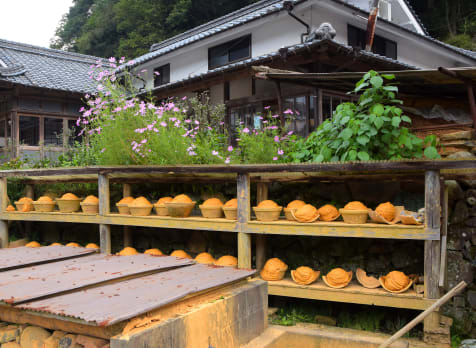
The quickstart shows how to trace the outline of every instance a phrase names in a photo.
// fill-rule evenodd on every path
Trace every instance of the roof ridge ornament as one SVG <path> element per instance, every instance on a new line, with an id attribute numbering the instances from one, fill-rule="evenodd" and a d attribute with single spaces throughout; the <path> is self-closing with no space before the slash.
<path id="1" fill-rule="evenodd" d="M 15 64 L 13 65 L 4 67 L 0 65 L 0 76 L 3 77 L 11 77 L 21 75 L 25 73 L 26 69 L 23 65 L 19 64 Z"/>

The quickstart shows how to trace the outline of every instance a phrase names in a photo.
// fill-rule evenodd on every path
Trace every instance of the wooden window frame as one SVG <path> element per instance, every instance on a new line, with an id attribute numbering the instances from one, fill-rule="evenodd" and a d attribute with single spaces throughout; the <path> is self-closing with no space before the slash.
<path id="1" fill-rule="evenodd" d="M 212 70 L 223 66 L 244 60 L 248 59 L 252 57 L 252 36 L 251 34 L 247 34 L 242 36 L 235 39 L 230 40 L 221 44 L 208 48 L 208 70 Z M 228 59 L 226 63 L 218 65 L 211 65 L 211 50 L 216 49 L 222 46 L 230 45 L 243 39 L 248 39 L 249 41 L 249 54 L 248 56 L 233 60 L 229 60 L 229 52 L 231 47 L 227 48 L 228 54 Z"/>

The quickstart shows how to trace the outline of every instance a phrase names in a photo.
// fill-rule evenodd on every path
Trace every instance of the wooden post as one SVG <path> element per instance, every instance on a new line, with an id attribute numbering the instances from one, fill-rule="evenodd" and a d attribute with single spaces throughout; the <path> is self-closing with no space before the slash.
<path id="1" fill-rule="evenodd" d="M 441 221 L 440 216 L 441 203 L 440 202 L 440 182 L 439 171 L 435 170 L 425 171 L 425 220 L 426 228 L 432 231 L 440 232 Z M 440 297 L 439 290 L 440 246 L 440 241 L 426 240 L 424 248 L 424 293 L 426 298 L 432 299 L 436 299 Z M 424 320 L 424 331 L 429 332 L 435 329 L 439 328 L 439 313 L 432 313 Z"/>
<path id="2" fill-rule="evenodd" d="M 24 193 L 25 197 L 32 198 L 30 199 L 34 200 L 34 186 L 30 184 L 26 184 L 25 187 Z M 25 222 L 25 232 L 27 237 L 31 237 L 32 233 L 32 222 L 27 222 L 29 221 Z"/>
<path id="3" fill-rule="evenodd" d="M 123 229 L 123 241 L 124 247 L 128 247 L 132 246 L 132 238 L 131 227 L 129 226 L 124 226 Z M 132 193 L 131 189 L 131 185 L 127 183 L 123 183 L 123 197 L 126 197 L 131 196 Z"/>
<path id="4" fill-rule="evenodd" d="M 442 204 L 442 215 L 441 219 L 442 223 L 441 230 L 441 250 L 440 265 L 439 288 L 446 288 L 446 269 L 447 241 L 447 236 L 448 214 L 448 188 L 443 181 Z"/>
<path id="5" fill-rule="evenodd" d="M 256 268 L 258 271 L 262 269 L 266 260 L 266 236 L 262 234 L 256 234 L 255 240 L 256 244 Z M 257 204 L 264 200 L 268 199 L 268 183 L 257 183 Z"/>
<path id="6" fill-rule="evenodd" d="M 250 234 L 243 232 L 246 228 L 248 222 L 250 218 L 250 178 L 248 174 L 238 174 L 237 179 L 237 196 L 238 206 L 237 211 L 238 219 L 238 223 L 240 227 L 240 232 L 238 232 L 238 267 L 243 268 L 251 268 L 251 238 Z"/>
<path id="7" fill-rule="evenodd" d="M 3 177 L 5 178 L 0 178 L 0 209 L 3 213 L 5 211 L 8 205 L 7 181 L 7 178 Z M 0 220 L 0 248 L 4 248 L 8 247 L 9 237 L 8 225 L 8 221 L 4 220 Z"/>
<path id="8" fill-rule="evenodd" d="M 99 204 L 99 215 L 103 216 L 109 214 L 110 210 L 109 179 L 107 175 L 108 174 L 100 173 L 98 177 Z M 110 225 L 100 224 L 99 228 L 100 234 L 100 249 L 102 253 L 111 254 L 111 240 Z"/>

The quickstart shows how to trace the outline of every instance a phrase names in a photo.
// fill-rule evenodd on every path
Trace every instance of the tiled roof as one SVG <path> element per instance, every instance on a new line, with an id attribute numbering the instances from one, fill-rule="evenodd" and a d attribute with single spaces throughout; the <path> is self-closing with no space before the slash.
<path id="1" fill-rule="evenodd" d="M 0 59 L 7 67 L 0 66 L 0 80 L 22 85 L 63 91 L 78 92 L 82 93 L 94 91 L 95 87 L 93 81 L 88 78 L 88 72 L 91 64 L 95 64 L 99 58 L 92 56 L 52 49 L 3 40 L 0 39 Z"/>
<path id="2" fill-rule="evenodd" d="M 283 0 L 262 0 L 224 16 L 192 29 L 156 44 L 152 45 L 150 52 L 134 59 L 132 63 L 127 67 L 133 67 L 139 65 L 180 48 L 222 32 L 283 10 Z M 389 21 L 379 18 L 379 21 L 385 22 L 415 35 L 425 40 L 427 40 L 465 56 L 476 60 L 476 53 L 455 47 L 425 35 L 420 34 L 415 31 L 409 29 Z M 364 13 L 369 14 L 366 10 L 351 4 L 349 0 L 330 0 L 334 2 Z M 420 20 L 416 15 L 411 7 L 409 7 L 426 34 L 426 30 Z M 294 0 L 295 5 L 309 0 Z M 126 65 L 118 67 L 118 71 L 123 71 Z"/>
<path id="3" fill-rule="evenodd" d="M 349 55 L 356 52 L 359 60 L 372 62 L 385 63 L 389 65 L 389 70 L 418 70 L 419 68 L 387 57 L 363 50 L 356 50 L 352 47 L 337 42 L 333 40 L 325 39 L 323 40 L 317 40 L 287 47 L 288 55 L 296 54 L 307 51 L 311 48 L 316 48 L 320 46 L 331 46 Z M 152 91 L 158 91 L 187 84 L 227 72 L 238 70 L 250 66 L 254 66 L 267 63 L 281 58 L 280 52 L 275 52 L 268 54 L 248 59 L 216 68 L 203 73 L 192 75 L 189 77 L 153 88 Z"/>

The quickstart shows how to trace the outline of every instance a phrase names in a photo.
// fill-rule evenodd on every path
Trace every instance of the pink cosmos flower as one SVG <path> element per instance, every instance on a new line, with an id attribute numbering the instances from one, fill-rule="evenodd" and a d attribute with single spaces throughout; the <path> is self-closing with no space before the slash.
<path id="1" fill-rule="evenodd" d="M 293 114 L 293 111 L 292 110 L 288 108 L 289 109 L 287 109 L 282 113 L 287 114 Z"/>
<path id="2" fill-rule="evenodd" d="M 232 152 L 233 150 L 233 146 L 229 145 L 231 146 L 228 146 L 227 150 L 229 151 L 227 152 Z"/>
<path id="3" fill-rule="evenodd" d="M 271 108 L 270 106 L 265 106 L 264 109 L 267 110 Z"/>
<path id="4" fill-rule="evenodd" d="M 162 127 L 166 127 L 168 125 L 166 123 L 162 121 L 160 124 Z"/>
<path id="5" fill-rule="evenodd" d="M 230 158 L 228 157 L 225 159 L 225 163 L 228 164 L 230 163 Z"/>
<path id="6" fill-rule="evenodd" d="M 250 131 L 246 126 L 242 131 L 244 133 L 248 134 Z"/>
<path id="7" fill-rule="evenodd" d="M 217 156 L 219 153 L 217 151 L 213 150 L 212 153 L 212 155 Z"/>
<path id="8" fill-rule="evenodd" d="M 283 155 L 284 153 L 285 152 L 281 149 L 278 149 L 277 153 L 279 154 L 277 155 Z"/>
<path id="9" fill-rule="evenodd" d="M 277 161 L 279 159 L 277 157 L 273 157 L 273 161 Z"/>
<path id="10" fill-rule="evenodd" d="M 275 143 L 276 142 L 280 142 L 279 136 L 276 135 L 274 138 Z"/>

